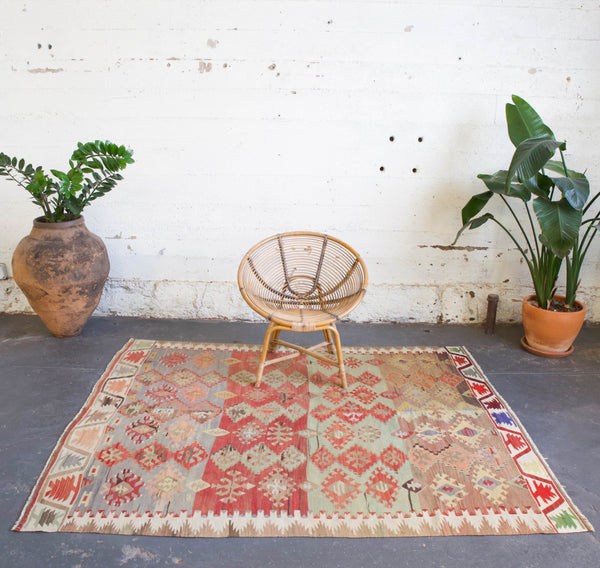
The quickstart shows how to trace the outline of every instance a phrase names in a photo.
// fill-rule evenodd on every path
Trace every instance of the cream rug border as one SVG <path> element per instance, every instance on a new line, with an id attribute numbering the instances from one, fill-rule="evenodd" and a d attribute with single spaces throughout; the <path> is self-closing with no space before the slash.
<path id="1" fill-rule="evenodd" d="M 246 536 L 251 537 L 293 536 L 356 537 L 433 536 L 469 534 L 506 534 L 508 526 L 516 534 L 585 532 L 594 530 L 589 522 L 572 503 L 515 414 L 485 376 L 473 357 L 465 347 L 394 347 L 343 347 L 344 354 L 449 353 L 456 363 L 456 357 L 466 357 L 468 364 L 456 367 L 470 387 L 475 383 L 484 384 L 490 393 L 483 398 L 470 388 L 477 400 L 491 396 L 497 398 L 515 423 L 514 431 L 527 440 L 531 450 L 517 457 L 507 448 L 530 486 L 540 481 L 554 486 L 559 504 L 538 502 L 543 512 L 497 508 L 469 514 L 448 513 L 436 510 L 394 515 L 332 515 L 310 514 L 301 517 L 300 512 L 263 514 L 238 513 L 230 514 L 170 513 L 166 515 L 147 512 L 134 515 L 112 512 L 96 513 L 86 512 L 67 517 L 70 507 L 41 498 L 49 482 L 65 473 L 56 471 L 57 459 L 62 447 L 70 442 L 79 424 L 112 380 L 133 380 L 144 360 L 137 364 L 119 362 L 125 353 L 149 351 L 154 348 L 196 350 L 260 352 L 262 346 L 249 344 L 187 342 L 137 339 L 131 338 L 114 356 L 80 410 L 61 435 L 20 516 L 11 530 L 18 531 L 68 532 L 87 532 L 113 534 L 206 537 Z M 39 521 L 42 507 L 56 514 L 57 521 L 40 527 Z M 116 409 L 107 418 L 97 440 L 101 440 Z M 94 454 L 90 451 L 86 460 L 78 469 L 83 471 Z M 498 425 L 492 413 L 483 405 L 494 424 Z"/>

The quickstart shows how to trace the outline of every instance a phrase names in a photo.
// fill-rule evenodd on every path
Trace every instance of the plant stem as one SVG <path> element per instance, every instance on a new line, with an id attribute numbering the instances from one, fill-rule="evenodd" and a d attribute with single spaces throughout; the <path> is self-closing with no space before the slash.
<path id="1" fill-rule="evenodd" d="M 565 177 L 570 177 L 568 173 L 568 171 L 564 156 L 563 152 L 559 147 L 559 151 L 561 158 L 565 175 Z"/>
<path id="2" fill-rule="evenodd" d="M 531 245 L 530 241 L 526 233 L 517 216 L 511 206 L 503 195 L 499 194 L 501 198 L 512 215 L 521 232 L 522 233 L 527 244 L 528 249 L 532 252 L 532 260 L 535 266 L 537 266 L 536 260 L 533 254 L 533 249 Z M 503 228 L 519 248 L 522 254 L 527 258 L 521 248 L 513 237 L 511 233 L 502 225 Z M 533 223 L 530 217 L 532 228 L 533 235 L 536 243 L 536 250 L 539 256 L 539 249 L 536 236 L 535 238 L 535 231 L 533 228 Z M 529 217 L 530 213 L 526 203 L 525 204 L 526 207 Z"/>

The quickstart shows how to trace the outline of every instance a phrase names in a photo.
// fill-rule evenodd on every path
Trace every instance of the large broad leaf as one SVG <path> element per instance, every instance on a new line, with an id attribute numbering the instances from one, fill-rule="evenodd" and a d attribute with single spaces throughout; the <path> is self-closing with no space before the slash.
<path id="1" fill-rule="evenodd" d="M 533 194 L 537 196 L 542 197 L 549 198 L 551 190 L 554 186 L 553 180 L 540 172 L 533 177 L 523 182 L 523 185 Z"/>
<path id="2" fill-rule="evenodd" d="M 452 244 L 453 245 L 455 244 L 463 232 L 468 229 L 475 229 L 479 227 L 491 219 L 494 219 L 493 214 L 487 213 L 479 217 L 472 219 L 465 223 L 461 229 L 458 232 Z"/>
<path id="3" fill-rule="evenodd" d="M 462 211 L 462 219 L 463 225 L 465 225 L 482 210 L 494 194 L 490 191 L 473 196 L 463 208 Z"/>
<path id="4" fill-rule="evenodd" d="M 531 192 L 524 184 L 514 183 L 511 184 L 507 192 L 506 188 L 507 176 L 508 172 L 505 170 L 500 170 L 491 175 L 487 174 L 479 174 L 477 177 L 482 180 L 488 189 L 492 192 L 507 195 L 511 197 L 516 197 L 528 202 L 531 197 Z"/>
<path id="5" fill-rule="evenodd" d="M 561 191 L 566 199 L 573 208 L 578 210 L 582 210 L 586 203 L 590 192 L 589 183 L 586 177 L 574 178 L 569 178 L 566 177 L 562 178 L 551 178 L 555 184 Z"/>
<path id="6" fill-rule="evenodd" d="M 554 134 L 548 126 L 544 124 L 541 118 L 537 113 L 526 101 L 513 94 L 512 99 L 514 104 L 507 103 L 506 108 L 506 117 L 509 137 L 516 148 L 522 142 L 527 139 L 547 135 L 554 139 Z"/>
<path id="7" fill-rule="evenodd" d="M 558 201 L 552 201 L 542 198 L 538 198 L 534 200 L 533 206 L 541 229 L 540 241 L 546 246 L 559 258 L 565 257 L 569 252 L 573 246 L 578 236 L 582 221 L 582 216 L 581 211 L 574 209 L 565 198 Z"/>
<path id="8" fill-rule="evenodd" d="M 510 185 L 516 174 L 519 180 L 527 180 L 535 176 L 545 165 L 555 152 L 562 144 L 547 135 L 542 136 L 528 139 L 520 143 L 515 151 L 507 174 L 505 190 L 508 193 Z"/>
<path id="9" fill-rule="evenodd" d="M 566 171 L 562 162 L 554 160 L 550 160 L 546 163 L 545 168 L 568 177 L 573 178 L 578 178 L 585 177 L 585 174 L 568 169 Z"/>

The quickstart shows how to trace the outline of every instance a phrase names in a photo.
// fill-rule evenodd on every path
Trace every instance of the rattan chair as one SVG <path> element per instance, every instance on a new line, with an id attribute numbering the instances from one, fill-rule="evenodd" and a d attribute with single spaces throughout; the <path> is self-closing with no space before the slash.
<path id="1" fill-rule="evenodd" d="M 255 386 L 259 386 L 265 366 L 305 354 L 309 355 L 338 367 L 343 387 L 347 388 L 340 338 L 335 323 L 358 306 L 364 297 L 368 282 L 367 270 L 363 261 L 353 249 L 337 238 L 314 232 L 290 232 L 269 237 L 257 244 L 248 251 L 241 262 L 238 273 L 238 284 L 242 295 L 251 308 L 270 321 L 264 340 Z M 323 331 L 325 342 L 311 347 L 302 347 L 279 339 L 280 331 L 308 332 Z M 266 361 L 267 353 L 274 351 L 277 345 L 298 351 Z M 329 352 L 337 355 L 337 361 L 314 351 L 326 347 Z"/>

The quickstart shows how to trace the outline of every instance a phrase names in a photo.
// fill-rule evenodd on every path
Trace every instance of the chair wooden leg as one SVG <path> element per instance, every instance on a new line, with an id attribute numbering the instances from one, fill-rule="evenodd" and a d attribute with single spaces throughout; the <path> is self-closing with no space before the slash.
<path id="1" fill-rule="evenodd" d="M 329 329 L 334 338 L 339 368 L 339 372 L 342 383 L 343 388 L 347 390 L 347 382 L 344 365 L 340 337 L 336 327 L 333 323 Z"/>
<path id="2" fill-rule="evenodd" d="M 272 335 L 277 334 L 279 330 L 275 330 L 276 325 L 272 322 L 270 322 L 264 339 L 262 351 L 256 378 L 255 387 L 259 386 L 261 381 L 264 369 L 266 359 L 269 348 L 271 341 Z"/>
<path id="3" fill-rule="evenodd" d="M 328 329 L 324 329 L 323 331 L 325 339 L 330 344 L 327 348 L 327 351 L 332 354 L 335 352 L 334 349 L 334 339 L 333 339 L 331 331 Z"/>
<path id="4" fill-rule="evenodd" d="M 271 353 L 275 351 L 276 347 L 276 343 L 279 338 L 280 333 L 281 329 L 276 329 L 272 334 L 269 344 L 268 348 L 268 352 Z"/>

